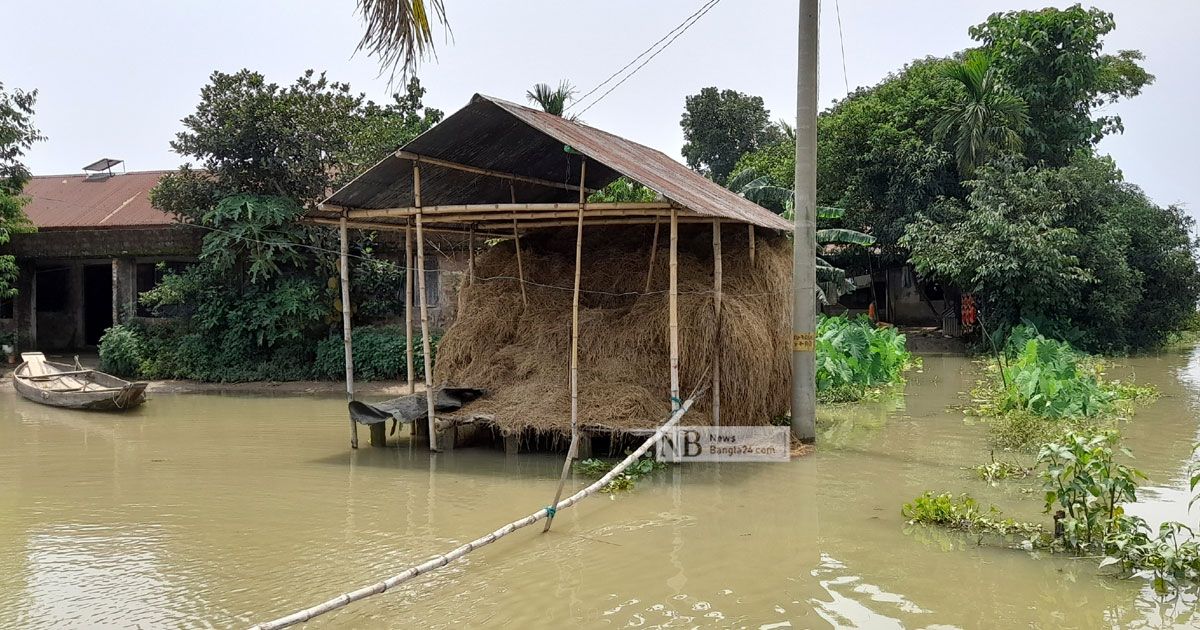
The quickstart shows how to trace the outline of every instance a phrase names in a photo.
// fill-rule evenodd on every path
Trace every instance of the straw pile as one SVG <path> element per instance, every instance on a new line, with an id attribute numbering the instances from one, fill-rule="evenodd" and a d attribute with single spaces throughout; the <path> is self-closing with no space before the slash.
<path id="1" fill-rule="evenodd" d="M 506 240 L 477 257 L 475 284 L 462 288 L 458 316 L 441 340 L 435 370 L 436 382 L 483 388 L 491 394 L 469 405 L 470 412 L 494 414 L 496 425 L 504 431 L 525 431 L 562 435 L 570 433 L 569 361 L 575 233 L 572 229 L 535 232 L 520 239 L 529 306 L 522 305 L 514 243 Z M 663 224 L 649 294 L 644 294 L 653 227 L 584 229 L 580 319 L 579 411 L 581 427 L 613 431 L 655 428 L 670 411 L 668 304 L 669 263 L 668 226 Z M 785 238 L 759 236 L 753 268 L 749 260 L 747 229 L 730 226 L 723 230 L 723 286 L 721 343 L 722 425 L 761 425 L 786 412 L 789 404 L 791 246 Z M 678 282 L 682 398 L 697 385 L 716 354 L 711 225 L 680 225 Z M 706 395 L 689 415 L 689 424 L 711 421 L 711 400 Z"/>

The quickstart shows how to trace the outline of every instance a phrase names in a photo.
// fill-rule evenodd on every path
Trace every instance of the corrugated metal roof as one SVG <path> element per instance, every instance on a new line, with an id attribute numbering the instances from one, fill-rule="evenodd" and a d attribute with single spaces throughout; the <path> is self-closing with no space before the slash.
<path id="1" fill-rule="evenodd" d="M 564 150 L 564 145 L 588 157 L 586 187 L 600 188 L 623 175 L 646 186 L 693 213 L 783 230 L 791 229 L 791 224 L 777 215 L 707 179 L 659 151 L 589 126 L 499 99 L 476 94 L 469 104 L 403 147 L 404 151 L 473 167 L 573 185 L 577 184 L 581 156 Z M 510 203 L 513 191 L 519 203 L 575 202 L 578 192 L 516 181 L 512 193 L 507 180 L 422 163 L 422 205 Z M 327 198 L 325 204 L 350 208 L 375 209 L 413 206 L 412 162 L 391 155 Z M 318 217 L 332 214 L 318 211 Z"/>
<path id="2" fill-rule="evenodd" d="M 41 229 L 87 229 L 170 225 L 175 222 L 171 216 L 151 206 L 148 193 L 168 171 L 144 171 L 117 174 L 102 180 L 86 181 L 84 175 L 36 176 L 27 181 L 22 193 L 31 200 L 22 209 L 34 225 Z"/>

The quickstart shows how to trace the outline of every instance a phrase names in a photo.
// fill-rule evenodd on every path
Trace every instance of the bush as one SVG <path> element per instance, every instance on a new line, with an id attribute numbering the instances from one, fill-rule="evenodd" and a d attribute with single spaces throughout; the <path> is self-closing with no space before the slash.
<path id="1" fill-rule="evenodd" d="M 355 377 L 364 381 L 379 380 L 407 379 L 405 362 L 406 342 L 403 328 L 396 326 L 364 326 L 353 329 L 352 336 Z M 343 338 L 340 334 L 327 337 L 318 342 L 313 371 L 316 378 L 336 379 L 344 377 L 345 368 Z M 424 353 L 421 338 L 417 336 L 414 340 L 414 378 L 424 378 Z M 431 336 L 431 348 L 436 358 L 436 349 L 440 336 Z"/>
<path id="2" fill-rule="evenodd" d="M 916 359 L 906 350 L 905 337 L 893 328 L 874 326 L 865 316 L 853 319 L 838 316 L 822 317 L 819 323 L 815 342 L 817 394 L 821 402 L 842 402 L 863 399 L 872 388 L 902 381 L 902 372 L 916 363 Z"/>
<path id="3" fill-rule="evenodd" d="M 133 327 L 122 325 L 117 325 L 108 329 L 101 338 L 99 346 L 100 370 L 121 376 L 136 377 L 140 375 L 140 367 L 145 358 L 145 346 L 141 333 Z"/>

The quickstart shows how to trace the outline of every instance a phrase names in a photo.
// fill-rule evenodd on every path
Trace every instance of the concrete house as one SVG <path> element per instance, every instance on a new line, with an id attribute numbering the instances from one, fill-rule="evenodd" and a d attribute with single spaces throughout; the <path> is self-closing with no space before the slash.
<path id="1" fill-rule="evenodd" d="M 121 161 L 105 159 L 85 167 L 86 174 L 34 176 L 22 191 L 30 200 L 23 210 L 38 232 L 14 235 L 5 252 L 16 256 L 19 268 L 18 296 L 0 305 L 0 332 L 16 331 L 20 349 L 69 350 L 95 347 L 106 328 L 138 316 L 137 295 L 154 287 L 161 278 L 160 262 L 179 266 L 195 260 L 200 250 L 202 231 L 176 223 L 172 217 L 150 206 L 149 192 L 167 171 L 115 173 L 111 169 Z"/>

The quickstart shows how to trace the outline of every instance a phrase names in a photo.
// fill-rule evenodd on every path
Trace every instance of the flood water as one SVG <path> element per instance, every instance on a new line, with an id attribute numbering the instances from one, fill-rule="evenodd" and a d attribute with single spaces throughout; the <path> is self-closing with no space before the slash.
<path id="1" fill-rule="evenodd" d="M 899 506 L 924 490 L 969 492 L 1019 518 L 1044 519 L 1033 479 L 991 487 L 961 469 L 988 460 L 985 432 L 953 408 L 976 377 L 975 366 L 963 358 L 928 356 L 901 396 L 875 404 L 822 411 L 820 448 L 814 455 L 785 464 L 692 464 L 662 471 L 620 496 L 598 495 L 557 516 L 550 535 L 533 526 L 396 590 L 317 619 L 312 627 L 395 628 L 503 627 L 1000 628 L 1196 627 L 1194 595 L 1160 601 L 1142 580 L 1121 580 L 1098 574 L 1095 560 L 1041 557 L 903 523 Z M 464 449 L 431 457 L 418 448 L 348 450 L 345 403 L 337 398 L 159 395 L 131 415 L 115 416 L 57 410 L 23 401 L 7 386 L 0 391 L 0 628 L 235 627 L 273 618 L 393 574 L 550 503 L 561 463 L 559 457 Z M 1123 430 L 1150 481 L 1135 511 L 1151 520 L 1188 519 L 1185 468 L 1199 428 L 1200 350 L 1125 360 L 1114 371 L 1160 387 L 1163 395 Z"/>

